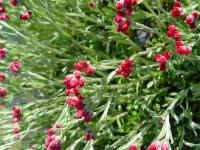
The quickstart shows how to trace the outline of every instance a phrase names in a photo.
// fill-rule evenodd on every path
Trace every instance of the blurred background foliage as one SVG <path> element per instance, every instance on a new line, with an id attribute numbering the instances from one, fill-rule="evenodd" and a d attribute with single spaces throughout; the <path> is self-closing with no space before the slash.
<path id="1" fill-rule="evenodd" d="M 7 82 L 0 84 L 9 90 L 9 94 L 6 98 L 1 100 L 2 107 L 0 111 L 0 150 L 15 149 L 27 150 L 33 144 L 37 150 L 44 149 L 45 130 L 51 127 L 57 122 L 61 123 L 63 127 L 59 134 L 62 141 L 62 148 L 71 150 L 88 149 L 102 150 L 127 149 L 133 142 L 138 144 L 145 150 L 151 142 L 157 138 L 159 134 L 166 135 L 173 133 L 171 138 L 163 136 L 162 140 L 170 141 L 172 149 L 200 149 L 199 129 L 200 117 L 200 87 L 199 83 L 200 79 L 200 50 L 199 21 L 196 31 L 191 31 L 184 22 L 170 17 L 170 11 L 173 6 L 173 1 L 167 0 L 142 0 L 134 9 L 135 13 L 131 17 L 133 24 L 129 32 L 124 34 L 116 32 L 113 19 L 115 15 L 114 0 L 96 0 L 94 8 L 89 7 L 87 0 L 20 0 L 21 5 L 17 7 L 12 7 L 7 0 L 5 6 L 11 17 L 10 21 L 0 22 L 0 34 L 1 38 L 0 45 L 7 48 L 7 58 L 0 61 L 0 68 L 2 72 L 6 72 L 9 76 Z M 86 85 L 81 91 L 93 107 L 94 117 L 91 123 L 87 124 L 74 118 L 74 110 L 65 105 L 64 87 L 63 80 L 66 75 L 72 72 L 74 63 L 81 59 L 88 60 L 97 68 L 94 76 L 86 77 Z M 166 36 L 167 26 L 174 22 L 184 34 L 184 39 L 193 49 L 190 56 L 181 56 L 175 53 L 174 42 Z M 133 58 L 135 65 L 135 70 L 129 78 L 125 79 L 120 76 L 113 76 L 113 71 L 128 57 Z M 14 125 L 11 122 L 11 107 L 16 104 L 20 105 L 23 113 L 23 120 L 20 124 L 21 130 L 19 138 L 11 132 Z M 169 50 L 173 52 L 172 60 L 168 64 L 166 72 L 160 72 L 158 65 L 153 58 L 155 53 L 164 51 Z M 17 77 L 13 77 L 7 70 L 7 65 L 15 58 L 21 60 L 22 64 L 21 70 Z M 183 10 L 189 13 L 195 9 L 200 11 L 199 0 L 184 0 Z M 87 129 L 92 129 L 97 135 L 97 140 L 86 142 L 83 137 Z M 21 21 L 18 16 L 28 9 L 33 9 L 33 15 L 29 21 Z M 166 127 L 164 123 L 170 123 L 171 127 Z"/>

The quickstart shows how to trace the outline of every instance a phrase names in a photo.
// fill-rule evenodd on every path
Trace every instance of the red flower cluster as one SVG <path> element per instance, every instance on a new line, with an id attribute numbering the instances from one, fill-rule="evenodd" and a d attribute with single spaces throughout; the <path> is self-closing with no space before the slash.
<path id="1" fill-rule="evenodd" d="M 5 48 L 2 48 L 1 46 L 0 51 L 0 59 L 4 59 L 6 57 L 6 53 Z"/>
<path id="2" fill-rule="evenodd" d="M 0 72 L 0 81 L 6 80 L 7 78 L 7 77 L 4 73 Z"/>
<path id="3" fill-rule="evenodd" d="M 195 29 L 196 28 L 196 24 L 195 21 L 197 20 L 199 16 L 199 12 L 198 11 L 194 11 L 194 12 L 186 17 L 185 22 L 185 23 L 189 25 L 190 29 Z"/>
<path id="4" fill-rule="evenodd" d="M 149 145 L 148 150 L 158 150 L 160 147 L 160 145 L 156 143 L 153 143 Z M 162 144 L 161 149 L 162 150 L 168 150 L 169 148 L 168 149 L 168 144 L 164 144 L 166 143 Z"/>
<path id="5" fill-rule="evenodd" d="M 179 18 L 183 17 L 184 13 L 181 8 L 182 4 L 183 3 L 175 1 L 174 3 L 174 7 L 173 7 L 171 16 L 174 17 L 178 17 Z"/>
<path id="6" fill-rule="evenodd" d="M 189 55 L 192 49 L 190 48 L 192 47 L 187 46 L 183 46 L 183 42 L 181 41 L 177 41 L 176 44 L 176 52 L 183 55 Z"/>
<path id="7" fill-rule="evenodd" d="M 180 40 L 181 38 L 182 37 L 180 32 L 175 25 L 169 25 L 168 28 L 168 32 L 167 33 L 168 37 L 170 37 L 174 39 L 176 41 Z"/>
<path id="8" fill-rule="evenodd" d="M 12 6 L 17 6 L 19 4 L 18 0 L 11 0 L 10 2 Z"/>
<path id="9" fill-rule="evenodd" d="M 12 109 L 12 116 L 13 120 L 12 121 L 13 123 L 20 122 L 22 118 L 22 115 L 20 107 L 16 106 L 15 105 Z"/>
<path id="10" fill-rule="evenodd" d="M 59 139 L 59 138 L 54 135 L 47 135 L 46 139 L 45 140 L 45 146 L 47 150 L 61 150 L 61 143 Z"/>
<path id="11" fill-rule="evenodd" d="M 55 128 L 51 128 L 47 129 L 46 133 L 45 146 L 47 150 L 61 150 L 61 143 L 58 137 L 56 137 L 55 132 L 57 129 L 61 128 L 61 125 L 59 124 L 57 124 L 53 127 Z"/>
<path id="12" fill-rule="evenodd" d="M 133 5 L 134 7 L 137 3 L 137 0 L 120 0 L 118 1 L 117 1 L 115 5 L 116 11 L 116 15 L 114 19 L 114 20 L 117 24 L 117 31 L 120 32 L 124 32 L 128 31 L 129 28 L 131 24 L 131 22 L 129 18 L 130 15 L 131 17 L 133 10 Z"/>
<path id="13" fill-rule="evenodd" d="M 159 63 L 160 67 L 160 71 L 165 71 L 166 69 L 166 64 L 169 59 L 170 59 L 172 54 L 170 53 L 172 52 L 166 51 L 165 50 L 164 55 L 159 54 L 155 54 L 155 60 Z"/>
<path id="14" fill-rule="evenodd" d="M 8 92 L 5 88 L 1 87 L 0 88 L 0 97 L 5 97 L 8 93 Z"/>
<path id="15" fill-rule="evenodd" d="M 19 106 L 14 106 L 12 109 L 12 119 L 13 117 L 12 121 L 13 123 L 17 123 L 21 121 L 22 119 L 22 115 L 21 110 Z M 19 133 L 21 129 L 18 127 L 14 127 L 16 128 L 13 128 L 12 132 L 15 134 Z"/>
<path id="16" fill-rule="evenodd" d="M 88 75 L 92 75 L 94 72 L 95 71 L 94 67 L 91 66 L 87 61 L 81 60 L 80 61 L 74 64 L 74 69 L 78 71 L 86 71 L 84 72 Z"/>
<path id="17" fill-rule="evenodd" d="M 5 13 L 6 11 L 6 10 L 3 5 L 3 2 L 0 2 L 0 20 L 8 20 L 9 19 L 9 15 Z"/>
<path id="18" fill-rule="evenodd" d="M 31 17 L 32 11 L 33 10 L 28 10 L 28 11 L 20 15 L 20 19 L 23 20 L 27 20 Z"/>
<path id="19" fill-rule="evenodd" d="M 125 60 L 119 68 L 117 69 L 116 74 L 121 75 L 123 75 L 125 78 L 128 77 L 133 70 L 134 68 L 133 69 L 134 62 L 133 61 L 129 59 L 125 59 Z"/>
<path id="20" fill-rule="evenodd" d="M 191 51 L 191 47 L 187 46 L 183 46 L 183 42 L 181 40 L 181 34 L 180 32 L 175 25 L 170 25 L 169 24 L 168 29 L 167 35 L 172 38 L 176 41 L 176 45 L 175 49 L 176 47 L 176 52 L 180 54 L 187 55 L 189 55 Z"/>
<path id="21" fill-rule="evenodd" d="M 15 59 L 16 60 L 13 60 L 9 66 L 8 67 L 8 68 L 12 73 L 15 77 L 16 76 L 18 71 L 19 71 L 19 70 L 21 66 L 21 65 L 20 61 Z"/>
<path id="22" fill-rule="evenodd" d="M 87 73 L 88 68 L 92 68 L 89 64 L 88 62 L 81 60 L 75 64 L 74 67 L 75 71 L 74 74 L 67 75 L 64 80 L 64 84 L 66 85 L 65 95 L 69 95 L 70 97 L 67 98 L 66 103 L 72 107 L 76 108 L 77 112 L 76 113 L 76 118 L 79 119 L 84 118 L 85 122 L 90 122 L 91 118 L 92 120 L 93 113 L 91 112 L 86 111 L 84 103 L 84 98 L 80 93 L 80 88 L 84 86 L 85 82 L 84 78 L 83 77 L 80 72 L 81 71 L 85 71 L 87 75 L 88 74 L 92 74 L 93 72 L 94 71 Z"/>
<path id="23" fill-rule="evenodd" d="M 129 150 L 138 150 L 138 148 L 136 144 L 132 144 L 129 148 Z"/>
<path id="24" fill-rule="evenodd" d="M 4 20 L 5 21 L 10 19 L 9 15 L 6 13 L 5 14 L 6 11 L 4 7 L 3 6 L 3 1 L 1 0 L 0 3 L 0 20 Z M 22 14 L 21 14 L 19 18 L 22 20 L 28 20 L 30 17 L 32 13 L 31 9 L 30 11 L 29 9 L 28 11 Z M 10 0 L 10 4 L 13 6 L 18 6 L 19 5 L 19 1 L 17 0 Z"/>
<path id="25" fill-rule="evenodd" d="M 87 131 L 86 132 L 84 138 L 87 142 L 88 141 L 92 139 L 93 140 L 97 139 L 96 138 L 96 135 L 89 130 Z"/>

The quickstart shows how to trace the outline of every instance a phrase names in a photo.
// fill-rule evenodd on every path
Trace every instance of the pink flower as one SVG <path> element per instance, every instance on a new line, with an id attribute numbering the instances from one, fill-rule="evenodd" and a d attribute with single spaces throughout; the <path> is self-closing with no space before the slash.
<path id="1" fill-rule="evenodd" d="M 74 64 L 74 69 L 77 71 L 86 71 L 84 72 L 88 75 L 92 75 L 95 69 L 86 61 L 82 60 L 78 61 L 78 62 Z"/>
<path id="2" fill-rule="evenodd" d="M 164 54 L 165 58 L 168 60 L 171 58 L 172 54 L 170 51 L 165 51 Z"/>
<path id="3" fill-rule="evenodd" d="M 199 12 L 196 10 L 192 12 L 192 14 L 196 20 L 199 16 Z"/>
<path id="4" fill-rule="evenodd" d="M 28 10 L 28 11 L 20 15 L 20 19 L 23 20 L 28 20 L 30 17 L 32 13 L 32 10 Z"/>
<path id="5" fill-rule="evenodd" d="M 84 135 L 85 140 L 89 141 L 90 139 L 91 141 L 91 136 L 89 132 L 86 132 L 85 137 Z"/>
<path id="6" fill-rule="evenodd" d="M 96 7 L 95 6 L 95 3 L 92 1 L 91 1 L 87 4 L 92 8 Z"/>
<path id="7" fill-rule="evenodd" d="M 176 47 L 183 46 L 183 42 L 181 41 L 176 41 Z"/>
<path id="8" fill-rule="evenodd" d="M 121 15 L 117 15 L 114 17 L 114 21 L 117 23 L 121 23 L 123 21 L 123 17 L 119 16 Z"/>
<path id="9" fill-rule="evenodd" d="M 2 6 L 0 6 L 0 13 L 5 12 L 6 11 L 4 7 Z"/>
<path id="10" fill-rule="evenodd" d="M 62 128 L 62 127 L 60 123 L 56 123 L 58 124 L 55 124 L 55 128 L 60 129 L 58 128 Z"/>
<path id="11" fill-rule="evenodd" d="M 22 120 L 22 115 L 21 110 L 19 106 L 14 106 L 12 109 L 12 119 L 13 117 L 12 122 L 14 123 L 18 122 Z"/>
<path id="12" fill-rule="evenodd" d="M 122 65 L 117 69 L 116 74 L 120 74 L 124 76 L 125 78 L 128 77 L 133 70 L 134 61 L 133 63 L 133 61 L 129 59 L 125 59 L 124 63 L 122 63 Z"/>
<path id="13" fill-rule="evenodd" d="M 76 114 L 76 118 L 79 119 L 83 118 L 85 113 L 83 110 L 77 110 Z"/>
<path id="14" fill-rule="evenodd" d="M 52 135 L 56 134 L 55 133 L 54 129 L 52 128 L 48 129 L 47 128 L 46 134 L 51 136 Z"/>
<path id="15" fill-rule="evenodd" d="M 181 18 L 184 14 L 181 8 L 179 7 L 173 7 L 171 16 L 174 17 L 176 17 Z"/>
<path id="16" fill-rule="evenodd" d="M 69 97 L 66 101 L 66 103 L 72 107 L 77 107 L 77 106 L 79 102 L 79 100 L 75 98 Z"/>
<path id="17" fill-rule="evenodd" d="M 51 141 L 52 142 L 56 137 L 54 135 L 52 136 L 47 136 L 45 140 L 45 147 L 48 148 L 48 147 Z"/>
<path id="18" fill-rule="evenodd" d="M 187 46 L 188 47 L 183 46 L 180 46 L 176 47 L 176 52 L 182 55 L 189 55 L 191 51 L 191 47 Z"/>
<path id="19" fill-rule="evenodd" d="M 89 123 L 91 120 L 93 116 L 93 113 L 91 112 L 85 112 L 84 114 L 84 118 L 85 122 Z"/>
<path id="20" fill-rule="evenodd" d="M 172 52 L 166 51 L 165 50 L 164 55 L 159 54 L 155 54 L 154 59 L 155 57 L 155 60 L 159 63 L 160 67 L 160 71 L 165 71 L 166 69 L 166 64 L 169 59 L 170 59 L 172 54 L 170 53 Z"/>
<path id="21" fill-rule="evenodd" d="M 132 16 L 133 8 L 128 6 L 128 7 L 125 8 L 125 10 L 126 14 L 130 16 L 131 14 Z"/>
<path id="22" fill-rule="evenodd" d="M 153 143 L 149 145 L 148 150 L 156 150 L 160 147 L 159 146 L 157 143 Z"/>
<path id="23" fill-rule="evenodd" d="M 132 144 L 129 148 L 129 150 L 138 150 L 138 148 L 136 144 Z"/>
<path id="24" fill-rule="evenodd" d="M 12 73 L 15 77 L 17 74 L 17 73 L 21 67 L 21 64 L 19 60 L 13 60 L 9 66 L 8 67 L 9 70 L 13 72 Z"/>
<path id="25" fill-rule="evenodd" d="M 180 2 L 175 1 L 174 3 L 174 7 L 181 7 L 183 4 Z"/>
<path id="26" fill-rule="evenodd" d="M 5 97 L 8 93 L 8 92 L 5 88 L 1 87 L 0 88 L 0 97 Z"/>
<path id="27" fill-rule="evenodd" d="M 161 149 L 162 150 L 168 150 L 169 148 L 168 149 L 168 144 L 162 144 Z"/>
<path id="28" fill-rule="evenodd" d="M 5 13 L 1 13 L 0 15 L 0 19 L 1 21 L 5 21 L 10 19 L 9 15 Z"/>
<path id="29" fill-rule="evenodd" d="M 53 139 L 49 144 L 47 150 L 61 150 L 61 143 L 59 139 L 57 138 Z"/>
<path id="30" fill-rule="evenodd" d="M 131 21 L 130 21 L 128 16 L 131 16 L 133 11 L 133 6 L 137 4 L 137 0 L 125 0 L 123 1 L 117 1 L 115 5 L 116 11 L 116 15 L 114 19 L 114 20 L 116 23 L 117 24 L 116 27 L 117 32 L 123 32 L 123 33 L 128 31 L 131 24 Z"/>
<path id="31" fill-rule="evenodd" d="M 188 24 L 192 24 L 194 21 L 194 16 L 192 15 L 190 15 L 186 17 L 185 22 Z"/>
<path id="32" fill-rule="evenodd" d="M 189 25 L 190 29 L 195 29 L 196 28 L 196 24 L 194 23 L 192 23 Z"/>
<path id="33" fill-rule="evenodd" d="M 92 67 L 88 67 L 86 70 L 86 74 L 88 75 L 92 75 L 94 73 L 95 69 Z"/>
<path id="34" fill-rule="evenodd" d="M 19 133 L 21 129 L 16 127 L 17 128 L 13 128 L 12 132 L 15 134 Z"/>
<path id="35" fill-rule="evenodd" d="M 180 32 L 175 25 L 169 25 L 168 28 L 168 32 L 167 33 L 168 37 L 170 37 L 174 39 L 175 41 L 179 41 L 180 40 L 182 36 Z"/>
<path id="36" fill-rule="evenodd" d="M 11 0 L 10 2 L 12 6 L 17 6 L 19 4 L 18 0 Z"/>
<path id="37" fill-rule="evenodd" d="M 118 10 L 122 9 L 123 5 L 124 4 L 120 1 L 117 1 L 115 5 L 115 8 Z"/>
<path id="38" fill-rule="evenodd" d="M 6 57 L 6 53 L 5 48 L 2 48 L 1 46 L 0 51 L 0 59 L 4 59 Z"/>
<path id="39" fill-rule="evenodd" d="M 1 72 L 0 73 L 0 81 L 6 80 L 7 78 L 6 74 L 5 74 Z"/>

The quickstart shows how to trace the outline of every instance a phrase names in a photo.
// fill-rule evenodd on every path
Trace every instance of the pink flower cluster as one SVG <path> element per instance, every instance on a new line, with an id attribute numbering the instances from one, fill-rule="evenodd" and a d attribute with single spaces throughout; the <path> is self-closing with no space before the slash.
<path id="1" fill-rule="evenodd" d="M 160 67 L 160 71 L 165 71 L 166 70 L 166 66 L 167 62 L 171 57 L 172 55 L 170 51 L 166 51 L 165 50 L 164 55 L 160 54 L 156 53 L 158 54 L 155 54 L 155 60 L 159 63 Z"/>
<path id="2" fill-rule="evenodd" d="M 183 42 L 181 41 L 181 37 L 182 37 L 180 32 L 175 25 L 170 25 L 169 24 L 168 29 L 167 35 L 175 40 L 176 44 L 176 52 L 183 55 L 189 55 L 192 49 L 190 48 L 192 47 L 187 46 L 183 46 Z"/>
<path id="3" fill-rule="evenodd" d="M 97 139 L 96 138 L 96 135 L 93 133 L 91 133 L 93 132 L 89 130 L 87 131 L 86 132 L 84 138 L 86 141 L 93 140 Z"/>
<path id="4" fill-rule="evenodd" d="M 92 75 L 94 73 L 95 69 L 95 68 L 90 65 L 87 61 L 81 60 L 79 61 L 78 62 L 74 64 L 74 69 L 78 71 L 83 71 L 88 75 Z"/>
<path id="5" fill-rule="evenodd" d="M 10 19 L 10 17 L 6 12 L 5 14 L 6 10 L 3 5 L 3 1 L 0 1 L 0 20 L 1 20 L 5 21 Z M 29 9 L 28 11 L 22 14 L 21 14 L 19 18 L 22 20 L 28 20 L 30 17 L 32 13 L 31 9 L 30 11 Z M 11 0 L 10 3 L 12 6 L 18 6 L 19 5 L 19 1 L 17 0 Z"/>
<path id="6" fill-rule="evenodd" d="M 120 0 L 118 1 L 117 1 L 115 5 L 116 11 L 116 15 L 114 19 L 114 20 L 117 24 L 117 31 L 120 32 L 124 32 L 128 31 L 131 24 L 131 22 L 129 18 L 132 15 L 133 11 L 133 5 L 134 7 L 137 3 L 137 0 Z"/>
<path id="7" fill-rule="evenodd" d="M 85 109 L 84 98 L 81 94 L 80 92 L 80 88 L 84 86 L 85 82 L 84 77 L 82 76 L 80 71 L 85 71 L 86 74 L 90 75 L 94 72 L 94 68 L 87 62 L 83 60 L 80 60 L 80 61 L 74 64 L 74 69 L 76 70 L 74 73 L 74 74 L 67 75 L 64 80 L 64 84 L 66 85 L 65 95 L 71 96 L 67 98 L 66 103 L 72 107 L 76 108 L 77 112 L 76 113 L 76 118 L 79 119 L 84 118 L 85 122 L 90 122 L 91 118 L 92 120 L 93 113 L 91 112 L 89 112 Z"/>
<path id="8" fill-rule="evenodd" d="M 21 64 L 19 60 L 14 59 L 8 67 L 9 71 L 10 70 L 14 76 L 16 76 L 21 66 Z"/>
<path id="9" fill-rule="evenodd" d="M 183 17 L 184 13 L 181 8 L 182 4 L 183 3 L 179 2 L 175 1 L 174 3 L 174 7 L 172 8 L 172 12 L 171 16 L 174 17 L 178 17 L 179 18 Z"/>
<path id="10" fill-rule="evenodd" d="M 19 106 L 14 106 L 12 109 L 12 119 L 13 117 L 12 122 L 15 123 L 19 123 L 22 119 L 22 115 L 21 110 Z M 19 133 L 21 129 L 18 127 L 14 127 L 16 128 L 13 128 L 12 132 L 15 134 Z"/>
<path id="11" fill-rule="evenodd" d="M 61 142 L 57 136 L 56 138 L 55 132 L 56 130 L 61 128 L 61 124 L 57 123 L 58 124 L 55 124 L 54 128 L 47 129 L 46 133 L 45 146 L 47 150 L 61 150 Z"/>
<path id="12" fill-rule="evenodd" d="M 158 150 L 160 147 L 161 146 L 157 143 L 153 143 L 149 145 L 148 150 Z M 162 143 L 161 150 L 169 150 L 168 144 L 164 143 L 163 145 Z"/>
<path id="13" fill-rule="evenodd" d="M 117 68 L 116 74 L 120 75 L 124 75 L 122 76 L 126 78 L 127 76 L 128 78 L 131 72 L 132 72 L 134 68 L 133 69 L 134 62 L 130 59 L 125 59 L 125 60 L 118 69 Z"/>
<path id="14" fill-rule="evenodd" d="M 189 25 L 190 29 L 195 29 L 196 27 L 196 22 L 195 24 L 196 21 L 199 17 L 199 12 L 198 11 L 194 11 L 194 12 L 191 13 L 193 14 L 188 15 L 185 20 L 185 23 Z"/>

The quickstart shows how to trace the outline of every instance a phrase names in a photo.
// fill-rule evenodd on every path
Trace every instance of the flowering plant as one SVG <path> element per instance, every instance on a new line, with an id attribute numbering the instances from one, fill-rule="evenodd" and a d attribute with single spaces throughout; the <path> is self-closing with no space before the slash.
<path id="1" fill-rule="evenodd" d="M 109 150 L 113 149 L 122 150 L 128 149 L 132 150 L 147 149 L 151 150 L 186 149 L 198 149 L 200 141 L 198 137 L 200 126 L 199 110 L 198 106 L 200 98 L 199 74 L 200 68 L 199 12 L 200 0 L 191 0 L 173 1 L 165 0 L 93 0 L 72 0 L 68 1 L 58 0 L 0 0 L 0 27 L 1 31 L 0 60 L 1 64 L 0 77 L 1 86 L 0 91 L 1 105 L 0 116 L 1 120 L 0 127 L 0 149 L 5 150 L 10 149 L 63 150 L 102 149 Z"/>

